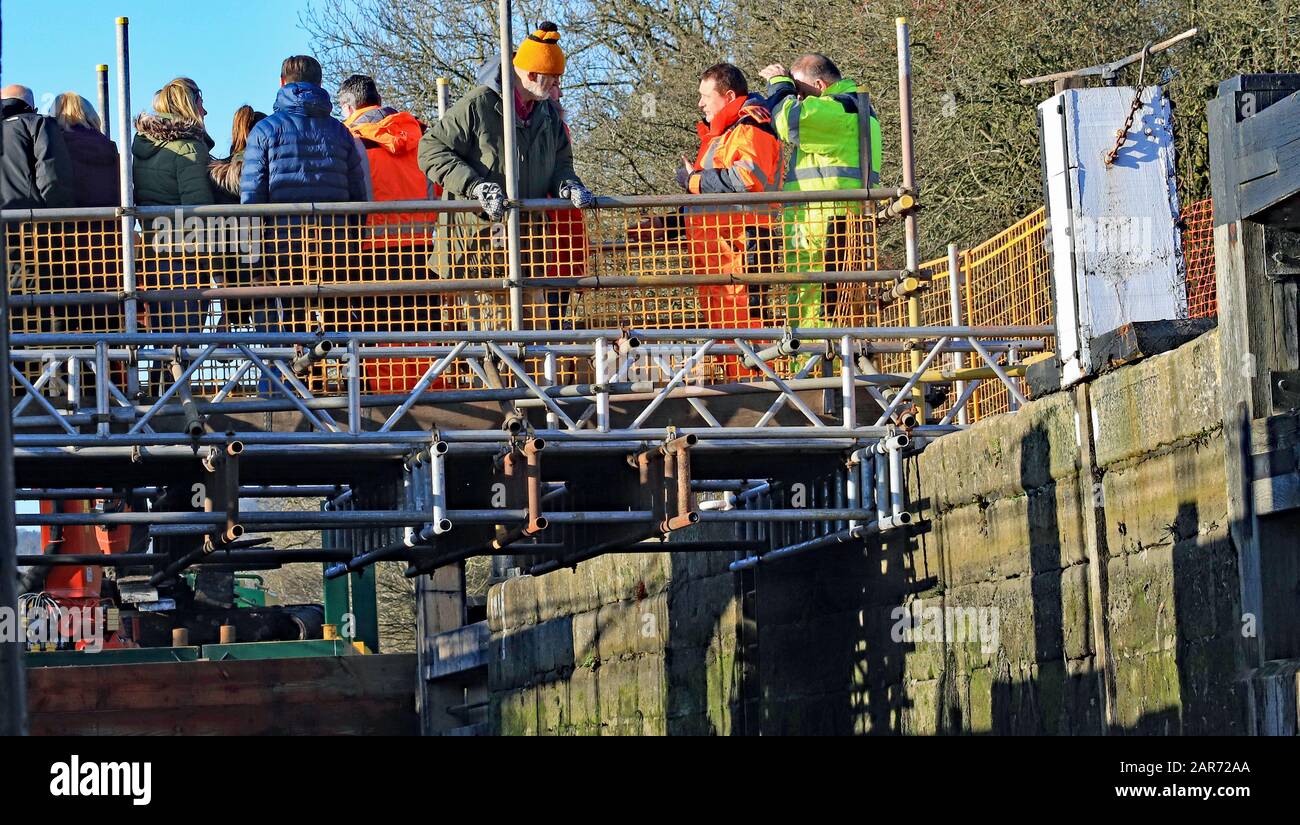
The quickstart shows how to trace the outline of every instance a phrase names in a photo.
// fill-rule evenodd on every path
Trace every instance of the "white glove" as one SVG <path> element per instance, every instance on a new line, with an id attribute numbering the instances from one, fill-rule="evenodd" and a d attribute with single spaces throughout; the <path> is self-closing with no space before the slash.
<path id="1" fill-rule="evenodd" d="M 592 192 L 579 182 L 575 180 L 565 181 L 560 185 L 558 193 L 561 198 L 568 198 L 574 207 L 581 209 L 589 208 L 595 205 L 595 197 Z"/>
<path id="2" fill-rule="evenodd" d="M 473 188 L 471 194 L 478 199 L 489 220 L 495 222 L 503 219 L 506 212 L 506 201 L 505 194 L 501 186 L 495 183 L 485 181 L 478 184 Z"/>

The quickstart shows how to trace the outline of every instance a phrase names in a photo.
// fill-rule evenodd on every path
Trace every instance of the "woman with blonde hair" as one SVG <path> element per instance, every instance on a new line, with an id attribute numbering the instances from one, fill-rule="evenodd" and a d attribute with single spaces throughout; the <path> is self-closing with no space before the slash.
<path id="1" fill-rule="evenodd" d="M 57 95 L 48 113 L 58 124 L 72 160 L 75 205 L 79 207 L 119 206 L 118 154 L 115 143 L 102 134 L 100 118 L 89 101 L 73 92 Z"/>
<path id="2" fill-rule="evenodd" d="M 248 136 L 253 127 L 268 116 L 246 104 L 236 111 L 232 124 L 230 154 L 228 158 L 212 160 L 209 169 L 213 193 L 218 203 L 238 204 L 240 200 L 240 182 Z"/>
<path id="3" fill-rule="evenodd" d="M 134 167 L 133 177 L 136 201 L 140 205 L 193 205 L 212 204 L 214 200 L 208 177 L 210 150 L 215 145 L 205 129 L 202 95 L 195 81 L 183 77 L 174 79 L 157 92 L 153 100 L 154 115 L 142 113 L 135 120 L 136 135 L 132 148 Z"/>
<path id="4" fill-rule="evenodd" d="M 89 101 L 74 92 L 66 92 L 55 97 L 48 113 L 58 125 L 71 161 L 74 205 L 78 207 L 113 207 L 120 205 L 119 158 L 116 144 L 102 133 L 100 118 Z M 50 243 L 57 244 L 58 253 L 50 256 L 58 291 L 79 292 L 121 292 L 120 231 L 116 220 L 110 218 L 69 221 L 51 229 Z M 122 315 L 119 306 L 98 305 L 75 307 L 51 307 L 52 329 L 88 333 L 118 332 L 122 327 Z M 82 390 L 86 390 L 94 376 L 82 372 Z"/>
<path id="5" fill-rule="evenodd" d="M 140 205 L 208 205 L 215 202 L 208 174 L 211 148 L 215 145 L 205 129 L 202 95 L 195 81 L 183 77 L 172 80 L 157 92 L 153 100 L 154 114 L 142 113 L 135 120 L 136 135 L 132 146 L 135 201 Z M 145 289 L 189 288 L 212 285 L 211 260 L 177 248 L 178 232 L 154 232 L 158 221 L 146 221 L 139 273 L 141 284 Z M 159 332 L 195 332 L 203 330 L 203 309 L 198 301 L 160 301 L 146 306 L 148 328 Z M 166 384 L 161 372 L 150 381 L 156 388 Z"/>

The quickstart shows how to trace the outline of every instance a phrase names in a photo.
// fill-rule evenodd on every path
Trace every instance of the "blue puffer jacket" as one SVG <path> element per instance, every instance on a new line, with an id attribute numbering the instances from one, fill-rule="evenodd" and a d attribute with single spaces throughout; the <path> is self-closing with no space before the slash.
<path id="1" fill-rule="evenodd" d="M 281 87 L 274 105 L 274 113 L 257 124 L 249 134 L 240 184 L 241 204 L 363 201 L 367 199 L 367 182 L 363 158 L 349 129 L 331 116 L 332 107 L 328 93 L 313 84 L 294 82 Z"/>

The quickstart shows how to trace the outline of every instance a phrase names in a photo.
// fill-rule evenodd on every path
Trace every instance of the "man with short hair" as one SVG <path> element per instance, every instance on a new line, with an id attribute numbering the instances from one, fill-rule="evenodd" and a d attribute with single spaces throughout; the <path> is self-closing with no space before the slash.
<path id="1" fill-rule="evenodd" d="M 750 94 L 746 78 L 738 67 L 722 62 L 707 69 L 700 78 L 698 107 L 704 119 L 696 125 L 701 142 L 695 162 L 685 157 L 677 173 L 677 184 L 691 194 L 766 192 L 779 188 L 781 161 L 780 147 L 769 113 L 758 96 Z M 770 268 L 773 251 L 770 207 L 754 204 L 743 209 L 696 207 L 686 209 L 685 227 L 695 272 L 702 275 L 733 275 Z M 743 284 L 699 286 L 698 295 L 706 326 L 714 328 L 751 328 L 761 324 L 761 313 L 751 312 L 749 289 Z M 728 378 L 739 378 L 742 374 L 736 357 L 721 358 Z"/>
<path id="2" fill-rule="evenodd" d="M 75 197 L 71 157 L 57 123 L 53 118 L 40 115 L 34 107 L 34 95 L 27 86 L 9 85 L 0 90 L 0 120 L 3 124 L 3 161 L 0 165 L 0 205 L 7 209 L 31 209 L 69 207 L 74 205 Z"/>
<path id="3" fill-rule="evenodd" d="M 566 68 L 557 25 L 546 20 L 520 44 L 512 60 L 514 100 L 503 103 L 500 67 L 489 64 L 478 78 L 480 84 L 457 102 L 442 119 L 430 125 L 419 145 L 419 166 L 433 183 L 440 184 L 453 200 L 477 199 L 488 221 L 499 222 L 506 216 L 504 122 L 503 105 L 514 106 L 519 199 L 566 198 L 578 209 L 595 206 L 595 198 L 574 172 L 571 141 L 551 93 Z M 456 213 L 451 216 L 449 277 L 503 277 L 507 258 L 501 234 L 475 213 Z M 520 212 L 521 257 L 525 277 L 542 277 L 547 269 L 547 238 L 554 233 L 540 212 Z M 491 296 L 479 296 L 482 306 L 470 309 L 478 322 L 488 313 L 496 317 L 489 323 L 503 323 L 502 308 L 491 304 Z M 542 307 L 545 317 L 538 324 L 556 328 L 560 321 L 550 300 L 534 297 L 529 305 Z"/>
<path id="4" fill-rule="evenodd" d="M 242 204 L 340 202 L 369 200 L 369 184 L 364 151 L 347 127 L 332 117 L 332 102 L 321 86 L 323 69 L 311 56 L 295 55 L 283 60 L 274 113 L 257 123 L 248 135 L 240 186 Z M 355 269 L 356 261 L 351 258 L 352 240 L 361 221 L 354 215 L 300 217 L 290 216 L 266 218 L 263 234 L 266 277 L 274 283 L 305 284 L 334 279 Z M 306 300 L 298 298 L 275 298 L 263 309 L 254 309 L 254 324 L 260 328 L 276 328 L 282 331 L 318 329 L 329 319 L 308 317 Z M 315 240 L 307 244 L 309 233 Z"/>
<path id="5" fill-rule="evenodd" d="M 336 95 L 336 99 L 344 116 L 346 123 L 358 109 L 376 107 L 381 106 L 382 100 L 373 78 L 367 75 L 353 74 L 343 81 Z"/>
<path id="6" fill-rule="evenodd" d="M 410 113 L 384 105 L 372 77 L 357 74 L 349 77 L 340 85 L 338 100 L 344 124 L 361 144 L 367 158 L 373 201 L 403 200 L 423 200 L 439 196 L 440 191 L 430 192 L 430 183 L 418 166 L 417 151 L 425 127 Z M 406 224 L 433 218 L 427 215 L 395 214 L 378 214 L 370 216 L 372 226 Z M 390 240 L 407 244 L 411 243 L 410 232 L 404 242 L 394 231 Z"/>
<path id="7" fill-rule="evenodd" d="M 788 72 L 781 64 L 771 64 L 760 73 L 768 82 L 768 104 L 778 136 L 794 148 L 783 186 L 785 191 L 820 191 L 863 188 L 878 179 L 881 162 L 880 124 L 873 111 L 860 113 L 857 84 L 843 77 L 833 62 L 824 54 L 812 53 L 799 57 Z M 783 223 L 786 266 L 791 272 L 835 271 L 846 268 L 857 216 L 861 215 L 861 202 L 794 204 L 787 207 Z M 824 327 L 835 312 L 834 283 L 824 290 L 821 283 L 793 284 L 788 295 L 789 322 L 796 327 Z M 870 173 L 864 181 L 860 164 L 859 123 L 870 120 Z"/>
<path id="8" fill-rule="evenodd" d="M 372 77 L 355 73 L 341 83 L 336 97 L 346 126 L 360 142 L 368 159 L 374 201 L 417 201 L 440 197 L 440 188 L 432 187 L 417 163 L 417 150 L 424 128 L 413 114 L 385 105 Z M 353 276 L 361 280 L 394 281 L 429 278 L 428 259 L 437 213 L 375 213 L 368 216 L 361 248 L 361 261 Z M 407 294 L 344 299 L 341 303 L 353 308 L 349 316 L 352 328 L 367 331 L 411 331 L 437 329 L 441 324 L 441 302 L 437 294 Z M 431 362 L 424 359 L 378 359 L 366 375 L 372 391 L 383 393 L 410 391 Z"/>
<path id="9" fill-rule="evenodd" d="M 322 72 L 320 64 L 311 56 L 297 55 L 282 61 L 281 86 L 274 105 L 274 113 L 257 124 L 249 133 L 241 181 L 241 204 L 363 201 L 367 199 L 367 182 L 362 154 L 348 129 L 332 117 L 332 105 L 328 94 L 321 88 Z"/>

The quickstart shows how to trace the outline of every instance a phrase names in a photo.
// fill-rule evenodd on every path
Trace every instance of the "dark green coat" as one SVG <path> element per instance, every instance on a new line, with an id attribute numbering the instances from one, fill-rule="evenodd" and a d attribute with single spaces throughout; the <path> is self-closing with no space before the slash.
<path id="1" fill-rule="evenodd" d="M 418 155 L 419 166 L 432 181 L 441 185 L 452 200 L 471 200 L 473 188 L 481 181 L 495 182 L 505 188 L 503 135 L 504 119 L 499 82 L 494 85 L 480 85 L 454 105 L 443 118 L 431 124 L 420 141 Z M 578 179 L 573 169 L 572 150 L 567 131 L 554 104 L 548 100 L 536 103 L 527 121 L 516 119 L 516 148 L 519 154 L 519 197 L 527 199 L 557 196 L 560 183 Z"/>
<path id="2" fill-rule="evenodd" d="M 205 205 L 215 203 L 210 185 L 208 169 L 213 142 L 200 125 L 183 122 L 169 115 L 153 115 L 141 114 L 135 121 L 136 134 L 132 146 L 135 202 L 139 205 Z"/>
<path id="3" fill-rule="evenodd" d="M 431 181 L 442 186 L 447 197 L 454 200 L 474 200 L 472 190 L 482 181 L 497 182 L 505 191 L 503 134 L 504 116 L 499 77 L 489 65 L 479 77 L 484 82 L 459 101 L 439 120 L 431 123 L 419 143 L 418 164 Z M 579 180 L 573 169 L 571 141 L 557 107 L 549 100 L 536 102 L 527 121 L 516 118 L 516 148 L 519 159 L 519 197 L 525 199 L 556 197 L 561 183 Z M 499 227 L 494 231 L 481 211 L 450 214 L 447 253 L 435 266 L 444 277 L 506 277 L 504 236 Z M 554 246 L 543 224 L 542 212 L 521 212 L 521 254 L 525 277 L 543 274 L 549 248 Z"/>

